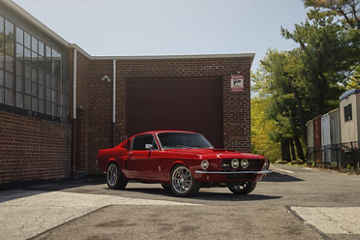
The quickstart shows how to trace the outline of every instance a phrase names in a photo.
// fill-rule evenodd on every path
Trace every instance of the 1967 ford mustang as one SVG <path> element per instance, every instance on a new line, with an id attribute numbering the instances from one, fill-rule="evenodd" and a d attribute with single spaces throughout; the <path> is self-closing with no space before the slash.
<path id="1" fill-rule="evenodd" d="M 110 188 L 117 189 L 124 189 L 129 180 L 134 180 L 147 183 L 161 183 L 164 189 L 168 191 L 172 191 L 176 196 L 188 196 L 197 192 L 200 187 L 222 186 L 227 187 L 235 194 L 247 194 L 253 191 L 257 181 L 261 180 L 263 176 L 269 173 L 269 162 L 263 156 L 219 149 L 215 149 L 205 137 L 198 133 L 186 131 L 168 130 L 160 130 L 140 133 L 127 139 L 114 148 L 108 149 L 100 149 L 97 156 L 98 165 L 106 174 L 107 184 Z"/>

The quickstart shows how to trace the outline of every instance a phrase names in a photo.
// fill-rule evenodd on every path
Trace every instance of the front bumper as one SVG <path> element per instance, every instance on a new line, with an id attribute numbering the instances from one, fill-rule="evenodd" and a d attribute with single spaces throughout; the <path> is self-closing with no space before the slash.
<path id="1" fill-rule="evenodd" d="M 200 182 L 207 183 L 236 183 L 246 181 L 259 181 L 267 174 L 271 173 L 273 171 L 269 170 L 258 170 L 236 171 L 211 171 L 195 170 L 194 172 L 194 176 L 195 180 Z"/>

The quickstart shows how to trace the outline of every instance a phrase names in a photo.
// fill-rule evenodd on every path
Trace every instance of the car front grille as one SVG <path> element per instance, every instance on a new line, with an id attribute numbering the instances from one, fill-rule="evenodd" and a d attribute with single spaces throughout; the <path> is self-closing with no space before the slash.
<path id="1" fill-rule="evenodd" d="M 227 169 L 236 170 L 260 170 L 263 163 L 263 160 L 261 159 L 247 159 L 249 163 L 249 164 L 248 168 L 244 169 L 240 166 L 239 167 L 235 169 L 231 167 L 231 160 L 233 159 L 223 159 L 222 162 L 222 169 L 227 170 Z M 238 159 L 240 163 L 241 160 L 242 159 Z"/>

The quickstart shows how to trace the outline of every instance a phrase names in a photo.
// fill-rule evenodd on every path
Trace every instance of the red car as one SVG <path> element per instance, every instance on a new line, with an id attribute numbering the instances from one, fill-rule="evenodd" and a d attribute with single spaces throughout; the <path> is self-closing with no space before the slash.
<path id="1" fill-rule="evenodd" d="M 110 188 L 117 189 L 124 189 L 130 179 L 146 183 L 161 183 L 164 189 L 172 192 L 178 196 L 188 196 L 197 192 L 200 187 L 205 187 L 222 186 L 227 187 L 235 194 L 247 194 L 253 191 L 257 181 L 261 180 L 263 176 L 269 173 L 269 162 L 263 156 L 219 149 L 215 149 L 207 139 L 202 135 L 195 132 L 170 130 L 144 132 L 133 136 L 111 149 L 100 149 L 97 156 L 98 165 L 106 173 L 107 184 Z"/>

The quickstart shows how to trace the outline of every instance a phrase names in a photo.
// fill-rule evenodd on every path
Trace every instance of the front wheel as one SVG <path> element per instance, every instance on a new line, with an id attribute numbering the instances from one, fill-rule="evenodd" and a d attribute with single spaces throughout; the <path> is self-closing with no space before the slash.
<path id="1" fill-rule="evenodd" d="M 116 189 L 125 189 L 126 186 L 128 182 L 127 180 L 122 174 L 118 166 L 114 163 L 110 163 L 107 169 L 107 174 L 106 172 L 107 180 L 107 186 L 108 184 L 109 188 Z"/>
<path id="2" fill-rule="evenodd" d="M 256 182 L 245 182 L 243 183 L 231 185 L 228 186 L 229 190 L 233 192 L 234 194 L 239 195 L 245 195 L 251 192 L 255 189 L 256 185 Z"/>
<path id="3" fill-rule="evenodd" d="M 200 187 L 199 183 L 194 180 L 189 169 L 182 165 L 179 165 L 174 167 L 171 173 L 171 177 L 170 186 L 172 191 L 175 195 L 184 197 L 185 196 L 189 196 L 194 194 L 198 192 Z"/>

